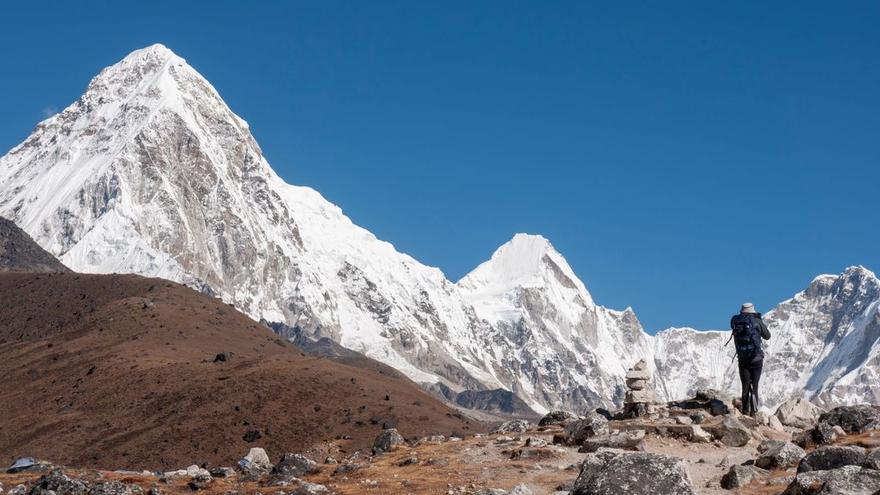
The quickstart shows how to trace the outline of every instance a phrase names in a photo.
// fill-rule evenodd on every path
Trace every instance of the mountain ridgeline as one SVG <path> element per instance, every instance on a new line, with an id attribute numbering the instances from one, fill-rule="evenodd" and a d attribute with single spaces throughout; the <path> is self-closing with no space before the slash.
<path id="1" fill-rule="evenodd" d="M 625 392 L 624 373 L 637 360 L 646 358 L 655 376 L 653 386 L 662 399 L 684 398 L 697 387 L 739 389 L 725 333 L 672 328 L 653 336 L 646 333 L 632 310 L 617 311 L 598 305 L 560 253 L 542 236 L 518 234 L 458 283 L 448 280 L 440 270 L 423 265 L 349 220 L 340 209 L 311 188 L 288 185 L 271 168 L 245 122 L 229 109 L 212 85 L 182 59 L 160 44 L 136 51 L 94 77 L 80 100 L 39 124 L 31 136 L 0 159 L 0 215 L 8 217 L 69 268 L 90 273 L 134 273 L 178 281 L 218 297 L 258 320 L 281 323 L 293 333 L 287 337 L 337 344 L 390 365 L 413 380 L 476 407 L 515 403 L 494 391 L 507 391 L 537 412 L 619 404 Z M 764 400 L 769 406 L 801 394 L 824 403 L 880 401 L 880 312 L 880 280 L 866 268 L 852 267 L 838 275 L 820 275 L 803 291 L 765 315 L 775 338 L 768 344 Z"/>

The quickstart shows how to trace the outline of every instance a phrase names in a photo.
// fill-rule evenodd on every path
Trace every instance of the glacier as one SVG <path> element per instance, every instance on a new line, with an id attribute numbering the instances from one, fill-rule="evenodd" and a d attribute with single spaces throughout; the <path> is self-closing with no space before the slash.
<path id="1" fill-rule="evenodd" d="M 288 184 L 273 171 L 245 121 L 230 110 L 214 87 L 181 57 L 159 43 L 134 52 L 97 74 L 79 100 L 39 124 L 30 136 L 0 159 L 0 215 L 12 220 L 72 270 L 94 273 L 135 273 L 178 281 L 227 301 L 254 318 L 283 323 L 315 338 L 325 337 L 392 366 L 426 387 L 439 384 L 456 392 L 503 389 L 514 393 L 537 412 L 561 408 L 577 411 L 621 403 L 625 371 L 639 359 L 646 358 L 654 375 L 653 385 L 661 399 L 680 399 L 705 386 L 733 392 L 739 388 L 728 332 L 673 328 L 651 335 L 644 331 L 633 309 L 615 310 L 598 305 L 564 258 L 545 237 L 518 233 L 458 283 L 451 281 L 437 268 L 426 266 L 358 226 L 314 189 Z M 763 385 L 765 405 L 772 406 L 790 397 L 805 396 L 821 404 L 880 402 L 880 281 L 865 267 L 852 267 L 839 274 L 818 276 L 807 288 L 765 315 L 773 337 L 768 346 Z"/>

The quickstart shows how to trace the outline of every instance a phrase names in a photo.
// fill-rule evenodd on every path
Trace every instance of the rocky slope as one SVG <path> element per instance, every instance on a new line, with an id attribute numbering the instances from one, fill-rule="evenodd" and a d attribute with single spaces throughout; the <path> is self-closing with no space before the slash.
<path id="1" fill-rule="evenodd" d="M 335 446 L 348 452 L 369 447 L 382 428 L 394 424 L 406 437 L 478 431 L 480 427 L 380 363 L 363 358 L 345 363 L 308 355 L 225 303 L 166 280 L 129 275 L 0 273 L 0 377 L 0 462 L 12 462 L 17 456 L 36 456 L 71 466 L 163 470 L 199 463 L 231 465 L 253 446 L 264 446 L 276 455 L 289 451 L 311 452 L 321 460 L 323 446 L 337 438 Z"/>
<path id="2" fill-rule="evenodd" d="M 12 222 L 0 216 L 0 272 L 13 271 L 42 272 L 69 272 L 68 268 L 34 242 L 28 235 Z"/>
<path id="3" fill-rule="evenodd" d="M 625 369 L 646 356 L 656 370 L 660 397 L 683 397 L 700 385 L 736 388 L 721 334 L 675 329 L 651 336 L 644 332 L 633 310 L 615 311 L 598 305 L 561 255 L 543 237 L 518 234 L 458 284 L 450 281 L 437 269 L 423 265 L 359 227 L 313 189 L 286 184 L 270 167 L 246 123 L 229 109 L 212 86 L 185 61 L 160 44 L 134 52 L 93 79 L 79 101 L 38 125 L 32 135 L 0 159 L 0 210 L 73 270 L 98 273 L 127 272 L 173 279 L 219 297 L 255 318 L 283 324 L 315 342 L 324 337 L 394 367 L 414 380 L 429 386 L 440 384 L 455 393 L 509 390 L 538 412 L 560 407 L 574 410 L 621 402 Z M 792 371 L 787 361 L 814 379 L 807 382 L 782 381 L 767 396 L 769 402 L 800 393 L 803 386 L 819 400 L 857 401 L 876 395 L 877 329 L 876 277 L 865 269 L 852 269 L 838 277 L 823 277 L 829 288 L 812 287 L 768 316 L 782 338 L 773 343 L 767 378 Z M 848 286 L 856 278 L 865 290 L 841 291 L 831 286 Z M 821 347 L 826 356 L 816 361 L 807 347 Z"/>

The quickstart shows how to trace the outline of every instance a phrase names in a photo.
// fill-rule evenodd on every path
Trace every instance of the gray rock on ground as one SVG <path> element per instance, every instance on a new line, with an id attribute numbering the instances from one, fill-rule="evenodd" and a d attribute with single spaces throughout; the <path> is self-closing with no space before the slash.
<path id="1" fill-rule="evenodd" d="M 867 460 L 867 454 L 864 448 L 856 446 L 822 446 L 806 455 L 801 461 L 798 466 L 798 472 L 822 471 L 835 469 L 850 465 L 860 466 L 865 464 Z"/>
<path id="2" fill-rule="evenodd" d="M 880 407 L 868 405 L 858 405 L 854 406 L 843 406 L 837 407 L 828 412 L 822 414 L 819 418 L 819 423 L 826 423 L 833 426 L 839 426 L 848 433 L 861 433 L 869 430 L 880 429 Z"/>
<path id="3" fill-rule="evenodd" d="M 394 427 L 383 431 L 375 440 L 372 449 L 373 455 L 392 451 L 395 446 L 403 444 L 405 440 Z"/>
<path id="4" fill-rule="evenodd" d="M 324 485 L 306 482 L 301 482 L 290 491 L 287 492 L 287 495 L 323 495 L 331 493 Z"/>
<path id="5" fill-rule="evenodd" d="M 880 447 L 872 449 L 867 455 L 865 463 L 865 467 L 876 470 L 880 470 Z"/>
<path id="6" fill-rule="evenodd" d="M 873 470 L 857 466 L 846 466 L 840 469 L 821 471 L 814 471 L 799 473 L 783 493 L 783 495 L 875 495 L 880 489 L 880 471 Z"/>
<path id="7" fill-rule="evenodd" d="M 538 426 L 544 426 L 557 425 L 564 426 L 570 422 L 579 419 L 576 415 L 567 411 L 558 410 L 556 411 L 552 411 L 540 419 Z"/>
<path id="8" fill-rule="evenodd" d="M 601 435 L 596 437 L 586 438 L 583 442 L 579 452 L 593 453 L 603 448 L 617 449 L 635 451 L 645 451 L 645 430 L 632 430 L 611 434 Z"/>
<path id="9" fill-rule="evenodd" d="M 597 413 L 593 412 L 583 418 L 569 423 L 565 427 L 564 434 L 565 442 L 569 445 L 581 445 L 585 439 L 600 435 L 605 435 L 609 433 L 608 424 L 608 420 L 603 416 Z"/>
<path id="10" fill-rule="evenodd" d="M 760 455 L 755 461 L 755 466 L 764 469 L 785 469 L 796 466 L 805 455 L 804 449 L 790 442 L 783 442 L 782 444 L 776 445 Z"/>
<path id="11" fill-rule="evenodd" d="M 719 426 L 714 431 L 716 437 L 725 445 L 732 447 L 741 447 L 747 445 L 752 437 L 750 430 L 737 419 L 733 417 L 726 417 Z"/>
<path id="12" fill-rule="evenodd" d="M 824 422 L 820 422 L 813 428 L 808 431 L 809 440 L 818 445 L 827 445 L 833 443 L 839 438 L 843 437 L 846 433 L 842 427 L 838 425 L 834 425 Z"/>
<path id="13" fill-rule="evenodd" d="M 273 468 L 272 473 L 297 477 L 301 477 L 307 474 L 313 473 L 317 471 L 317 463 L 301 454 L 295 453 L 285 453 L 277 464 Z"/>
<path id="14" fill-rule="evenodd" d="M 59 495 L 86 495 L 89 490 L 88 485 L 83 481 L 67 477 L 60 469 L 56 469 L 39 478 L 30 491 L 28 495 L 49 495 L 51 493 Z"/>
<path id="15" fill-rule="evenodd" d="M 131 486 L 118 481 L 106 481 L 98 483 L 89 491 L 89 495 L 132 495 L 136 493 L 140 493 L 140 488 L 138 487 L 136 491 Z"/>
<path id="16" fill-rule="evenodd" d="M 807 400 L 801 398 L 799 399 L 791 399 L 781 404 L 777 409 L 774 415 L 783 425 L 797 428 L 806 429 L 811 427 L 818 422 L 819 417 L 824 410 Z"/>
<path id="17" fill-rule="evenodd" d="M 238 467 L 242 473 L 247 478 L 257 478 L 271 472 L 273 466 L 265 450 L 259 447 L 255 447 L 250 449 L 247 455 L 238 462 Z"/>
<path id="18" fill-rule="evenodd" d="M 688 474 L 687 465 L 682 459 L 662 454 L 644 453 L 620 453 L 604 451 L 586 456 L 578 477 L 573 486 L 571 495 L 616 495 L 634 493 L 676 495 L 695 495 L 695 490 Z"/>
<path id="19" fill-rule="evenodd" d="M 525 420 L 518 419 L 516 420 L 511 420 L 503 423 L 494 429 L 491 433 L 523 433 L 527 431 L 531 428 L 531 423 Z"/>
<path id="20" fill-rule="evenodd" d="M 730 490 L 742 487 L 748 484 L 754 479 L 769 475 L 769 471 L 754 466 L 738 465 L 732 465 L 729 470 L 722 478 L 720 484 L 722 488 Z"/>

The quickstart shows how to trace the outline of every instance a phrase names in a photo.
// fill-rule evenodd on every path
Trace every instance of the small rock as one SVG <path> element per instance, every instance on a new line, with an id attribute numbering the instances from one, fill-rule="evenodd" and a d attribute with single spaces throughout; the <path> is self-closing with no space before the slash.
<path id="1" fill-rule="evenodd" d="M 780 421 L 777 416 L 773 415 L 769 417 L 768 423 L 768 427 L 776 431 L 783 432 L 785 431 L 784 425 Z"/>
<path id="2" fill-rule="evenodd" d="M 356 471 L 364 467 L 363 464 L 357 463 L 344 463 L 338 465 L 335 469 L 333 473 L 334 476 L 348 474 Z"/>
<path id="3" fill-rule="evenodd" d="M 796 466 L 805 455 L 805 451 L 800 447 L 790 442 L 785 442 L 768 450 L 755 460 L 755 466 L 764 469 L 777 469 L 775 468 L 785 469 Z"/>
<path id="4" fill-rule="evenodd" d="M 208 470 L 212 477 L 219 478 L 228 478 L 234 475 L 235 473 L 234 469 L 230 467 L 216 467 Z"/>
<path id="5" fill-rule="evenodd" d="M 526 447 L 533 447 L 538 448 L 547 446 L 548 442 L 546 440 L 536 437 L 527 437 L 525 444 Z"/>
<path id="6" fill-rule="evenodd" d="M 330 465 L 334 465 L 339 463 L 338 462 L 334 457 L 330 456 L 329 456 L 325 458 L 324 464 Z"/>
<path id="7" fill-rule="evenodd" d="M 691 429 L 690 441 L 697 443 L 709 443 L 713 440 L 711 434 L 706 431 L 699 425 L 693 425 Z"/>
<path id="8" fill-rule="evenodd" d="M 520 484 L 515 487 L 506 493 L 506 495 L 533 495 L 533 492 L 524 484 Z"/>
<path id="9" fill-rule="evenodd" d="M 505 422 L 500 425 L 493 430 L 492 433 L 522 433 L 526 432 L 531 428 L 531 424 L 525 420 L 518 419 Z"/>
<path id="10" fill-rule="evenodd" d="M 320 484 L 312 483 L 301 481 L 292 491 L 288 492 L 288 495 L 322 495 L 330 493 L 326 486 Z"/>
<path id="11" fill-rule="evenodd" d="M 375 440 L 372 449 L 373 455 L 391 451 L 396 446 L 404 443 L 405 441 L 396 429 L 392 428 L 383 431 Z"/>
<path id="12" fill-rule="evenodd" d="M 6 471 L 7 473 L 12 474 L 28 470 L 37 464 L 36 460 L 31 457 L 24 457 L 22 458 L 18 458 Z"/>
<path id="13" fill-rule="evenodd" d="M 132 495 L 135 493 L 141 493 L 141 488 L 137 486 L 137 490 L 133 489 L 131 485 L 128 485 L 118 481 L 99 482 L 89 491 L 89 495 Z"/>
<path id="14" fill-rule="evenodd" d="M 194 475 L 187 485 L 192 491 L 196 491 L 201 490 L 207 488 L 209 484 L 213 482 L 212 476 L 206 471 L 204 473 L 200 473 L 195 476 Z"/>
<path id="15" fill-rule="evenodd" d="M 728 490 L 742 487 L 749 484 L 755 478 L 769 475 L 769 471 L 753 466 L 737 465 L 733 465 L 725 475 L 721 478 L 721 487 Z"/>
<path id="16" fill-rule="evenodd" d="M 563 437 L 566 443 L 570 445 L 581 445 L 585 439 L 599 435 L 605 435 L 609 433 L 608 426 L 608 420 L 597 413 L 589 413 L 586 417 L 569 423 L 565 427 Z"/>
<path id="17" fill-rule="evenodd" d="M 234 353 L 228 352 L 223 352 L 216 354 L 216 355 L 213 361 L 214 363 L 221 362 L 225 362 L 229 361 L 232 357 Z"/>
<path id="18" fill-rule="evenodd" d="M 297 477 L 301 477 L 307 474 L 311 474 L 317 471 L 317 463 L 301 454 L 295 453 L 285 453 L 277 464 L 273 468 L 271 473 Z"/>
<path id="19" fill-rule="evenodd" d="M 875 470 L 880 470 L 880 447 L 872 449 L 867 455 L 865 462 L 865 467 Z"/>
<path id="20" fill-rule="evenodd" d="M 693 419 L 688 416 L 676 416 L 675 419 L 676 423 L 682 425 L 690 425 L 694 423 Z"/>
<path id="21" fill-rule="evenodd" d="M 717 431 L 716 435 L 724 445 L 732 447 L 741 447 L 747 445 L 751 438 L 751 433 L 738 419 L 731 417 L 726 417 L 722 422 L 719 429 Z"/>
<path id="22" fill-rule="evenodd" d="M 590 453 L 595 452 L 602 448 L 608 448 L 628 450 L 641 451 L 645 450 L 645 430 L 632 430 L 614 434 L 609 434 L 585 439 L 582 446 L 578 451 Z"/>
<path id="23" fill-rule="evenodd" d="M 577 419 L 577 416 L 569 412 L 561 410 L 557 410 L 549 413 L 540 419 L 537 426 L 544 426 L 557 425 L 564 426 L 568 423 Z"/>

